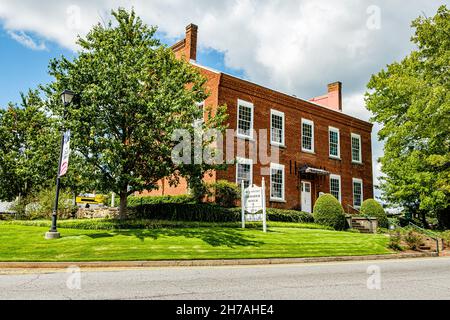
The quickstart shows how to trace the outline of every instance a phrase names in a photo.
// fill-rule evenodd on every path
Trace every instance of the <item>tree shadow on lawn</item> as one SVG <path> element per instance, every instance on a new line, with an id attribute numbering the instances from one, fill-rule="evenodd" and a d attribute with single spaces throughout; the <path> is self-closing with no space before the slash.
<path id="1" fill-rule="evenodd" d="M 146 238 L 150 238 L 156 240 L 161 237 L 178 237 L 195 238 L 200 239 L 212 246 L 227 246 L 232 248 L 236 246 L 259 246 L 265 243 L 264 242 L 251 239 L 253 236 L 243 235 L 241 231 L 240 231 L 229 228 L 225 229 L 219 229 L 203 228 L 195 230 L 184 229 L 180 228 L 181 229 L 159 229 L 137 230 L 133 230 L 113 231 L 109 233 L 90 234 L 88 236 L 94 239 L 112 237 L 121 235 L 122 236 L 126 236 L 135 237 L 144 242 Z"/>

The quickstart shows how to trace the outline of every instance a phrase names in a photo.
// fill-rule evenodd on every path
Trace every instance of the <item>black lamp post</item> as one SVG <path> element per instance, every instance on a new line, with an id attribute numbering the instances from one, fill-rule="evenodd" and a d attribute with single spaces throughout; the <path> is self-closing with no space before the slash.
<path id="1" fill-rule="evenodd" d="M 55 239 L 60 238 L 60 234 L 57 230 L 57 215 L 59 198 L 60 184 L 60 178 L 61 164 L 63 152 L 64 140 L 64 130 L 63 130 L 61 138 L 60 153 L 58 169 L 56 183 L 56 197 L 53 211 L 52 216 L 52 225 L 50 230 L 46 233 L 45 238 L 48 239 Z M 61 94 L 61 98 L 64 105 L 63 118 L 63 122 L 66 117 L 67 107 L 73 100 L 75 93 L 68 90 L 64 90 Z"/>

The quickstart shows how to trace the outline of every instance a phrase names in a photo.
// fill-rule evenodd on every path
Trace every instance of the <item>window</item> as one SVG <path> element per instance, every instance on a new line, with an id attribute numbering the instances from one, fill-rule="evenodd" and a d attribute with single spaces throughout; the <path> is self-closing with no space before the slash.
<path id="1" fill-rule="evenodd" d="M 354 177 L 353 182 L 353 207 L 356 208 L 360 208 L 363 200 L 363 187 L 362 180 L 360 179 L 355 179 Z"/>
<path id="2" fill-rule="evenodd" d="M 240 186 L 241 186 L 241 182 L 244 181 L 244 187 L 247 188 L 253 184 L 253 162 L 251 159 L 237 158 L 236 165 L 236 183 Z"/>
<path id="3" fill-rule="evenodd" d="M 199 118 L 194 120 L 194 127 L 201 127 L 204 122 L 204 109 L 205 103 L 204 101 L 196 104 L 199 110 L 200 114 L 199 113 L 200 117 Z"/>
<path id="4" fill-rule="evenodd" d="M 238 100 L 238 105 L 237 126 L 238 130 L 237 135 L 242 138 L 253 139 L 253 116 L 254 108 L 253 104 L 242 100 Z"/>
<path id="5" fill-rule="evenodd" d="M 353 134 L 352 132 L 351 136 L 351 140 L 352 156 L 352 162 L 358 163 L 362 163 L 361 148 L 361 136 L 357 134 Z"/>
<path id="6" fill-rule="evenodd" d="M 341 201 L 341 177 L 338 175 L 330 175 L 330 194 L 332 194 L 340 203 Z"/>
<path id="7" fill-rule="evenodd" d="M 284 146 L 285 142 L 284 131 L 284 113 L 275 110 L 271 110 L 271 143 L 276 145 L 283 146 Z"/>
<path id="8" fill-rule="evenodd" d="M 285 192 L 284 181 L 285 177 L 284 176 L 284 166 L 279 164 L 271 164 L 270 169 L 270 199 L 273 201 L 284 201 L 284 190 Z"/>
<path id="9" fill-rule="evenodd" d="M 333 158 L 340 158 L 340 133 L 339 129 L 331 127 L 329 127 L 329 156 Z"/>
<path id="10" fill-rule="evenodd" d="M 302 151 L 310 152 L 314 152 L 314 122 L 310 120 L 302 119 Z"/>

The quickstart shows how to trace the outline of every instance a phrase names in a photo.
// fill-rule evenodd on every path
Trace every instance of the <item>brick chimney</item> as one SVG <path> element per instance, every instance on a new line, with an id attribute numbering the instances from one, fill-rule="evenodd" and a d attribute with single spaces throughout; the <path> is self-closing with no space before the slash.
<path id="1" fill-rule="evenodd" d="M 340 82 L 333 82 L 335 83 L 328 84 L 328 93 L 325 95 L 318 97 L 317 97 L 310 99 L 310 101 L 321 105 L 330 109 L 342 112 L 342 83 Z"/>
<path id="2" fill-rule="evenodd" d="M 328 84 L 328 106 L 333 109 L 335 109 L 339 111 L 342 111 L 342 83 L 340 82 L 333 82 L 335 83 Z"/>
<path id="3" fill-rule="evenodd" d="M 197 45 L 198 26 L 194 24 L 189 24 L 186 28 L 185 49 L 185 54 L 187 61 L 192 60 L 196 61 Z"/>

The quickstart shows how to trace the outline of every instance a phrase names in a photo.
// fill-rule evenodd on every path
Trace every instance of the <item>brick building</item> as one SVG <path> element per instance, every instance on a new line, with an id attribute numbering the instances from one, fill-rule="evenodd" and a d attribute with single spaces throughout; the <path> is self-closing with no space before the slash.
<path id="1" fill-rule="evenodd" d="M 359 207 L 364 199 L 373 197 L 372 157 L 371 142 L 372 124 L 342 113 L 342 85 L 339 81 L 328 85 L 328 91 L 325 95 L 308 100 L 302 99 L 269 89 L 224 73 L 200 65 L 196 62 L 197 42 L 197 26 L 191 24 L 186 29 L 186 38 L 171 46 L 178 58 L 185 59 L 198 69 L 208 79 L 207 86 L 211 94 L 204 103 L 209 106 L 227 105 L 229 116 L 229 128 L 235 130 L 236 134 L 228 139 L 233 139 L 237 148 L 238 143 L 245 144 L 246 155 L 256 142 L 255 135 L 261 129 L 266 129 L 268 133 L 268 143 L 279 150 L 279 158 L 276 163 L 262 163 L 250 157 L 236 157 L 237 164 L 229 166 L 228 170 L 215 172 L 208 180 L 214 181 L 222 179 L 239 183 L 243 180 L 246 185 L 254 183 L 260 185 L 262 177 L 265 176 L 268 206 L 280 208 L 297 208 L 311 213 L 314 204 L 320 193 L 331 193 L 342 203 L 346 211 L 353 210 L 348 206 Z M 150 193 L 155 195 L 172 194 L 183 194 L 188 192 L 186 183 L 182 183 L 176 187 L 170 187 L 167 182 L 160 182 L 160 189 Z"/>

